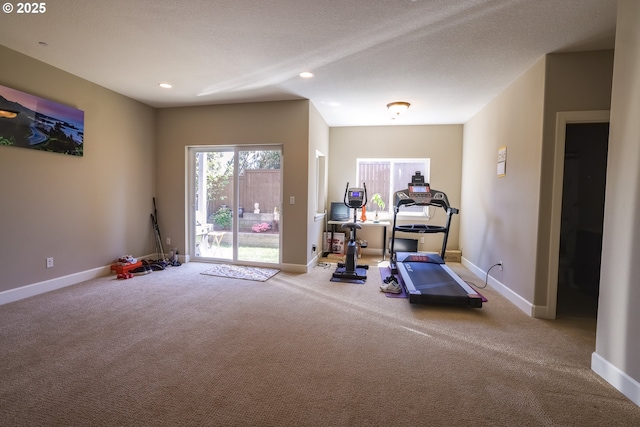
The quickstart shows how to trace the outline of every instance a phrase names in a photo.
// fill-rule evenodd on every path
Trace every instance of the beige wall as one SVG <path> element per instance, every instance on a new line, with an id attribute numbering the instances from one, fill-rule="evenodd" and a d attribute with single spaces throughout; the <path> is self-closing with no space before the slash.
<path id="1" fill-rule="evenodd" d="M 12 147 L 0 146 L 0 237 L 0 292 L 57 278 L 108 265 L 123 254 L 143 255 L 151 251 L 149 216 L 151 200 L 155 190 L 155 111 L 151 108 L 52 67 L 0 46 L 0 84 L 83 110 L 85 114 L 84 157 L 77 157 Z M 54 257 L 54 267 L 46 269 L 46 257 Z"/>
<path id="2" fill-rule="evenodd" d="M 187 215 L 185 207 L 186 173 L 186 146 L 279 144 L 283 146 L 283 170 L 282 239 L 282 263 L 291 266 L 303 266 L 307 264 L 309 250 L 306 239 L 308 232 L 308 199 L 309 101 L 296 101 L 269 102 L 160 109 L 158 113 L 157 162 L 157 172 L 159 223 L 163 237 L 171 237 L 172 246 L 177 246 L 181 254 L 189 255 L 186 240 Z M 290 196 L 295 196 L 296 201 L 294 205 L 289 204 Z"/>
<path id="3" fill-rule="evenodd" d="M 633 0 L 624 0 L 619 2 L 612 96 L 609 149 L 607 171 L 607 185 L 605 203 L 605 213 L 596 346 L 592 365 L 597 372 L 633 400 L 636 404 L 640 405 L 640 341 L 637 336 L 640 325 L 640 311 L 637 306 L 640 298 L 640 188 L 640 98 L 640 2 Z"/>
<path id="4" fill-rule="evenodd" d="M 462 209 L 473 214 L 462 217 L 461 230 L 461 246 L 464 258 L 479 269 L 486 272 L 493 264 L 502 261 L 504 265 L 503 271 L 495 269 L 490 272 L 497 280 L 528 301 L 534 301 L 537 225 L 539 203 L 540 159 L 541 154 L 544 71 L 545 60 L 541 59 L 505 90 L 464 126 L 463 172 L 462 183 Z M 506 177 L 497 177 L 498 148 L 507 146 Z"/>
<path id="5" fill-rule="evenodd" d="M 463 209 L 468 210 L 473 206 L 479 207 L 475 218 L 463 218 L 461 244 L 465 260 L 477 271 L 483 272 L 501 260 L 504 265 L 503 271 L 494 268 L 491 272 L 495 285 L 514 302 L 530 314 L 543 317 L 556 315 L 547 305 L 550 247 L 551 212 L 556 134 L 556 113 L 562 111 L 608 110 L 609 106 L 613 54 L 612 50 L 548 55 L 538 61 L 464 126 L 463 183 Z M 502 146 L 507 146 L 507 175 L 498 179 L 496 172 L 497 149 Z"/>
<path id="6" fill-rule="evenodd" d="M 329 182 L 328 201 L 342 201 L 347 181 L 353 187 L 356 183 L 356 158 L 404 158 L 419 157 L 430 158 L 430 182 L 433 188 L 446 193 L 452 207 L 460 207 L 462 163 L 462 125 L 438 125 L 436 126 L 390 126 L 368 127 L 339 127 L 330 129 Z M 442 245 L 442 235 L 438 234 L 427 235 L 405 234 L 400 233 L 398 237 L 414 238 L 425 237 L 425 243 L 419 246 L 419 250 L 439 252 Z M 367 240 L 371 251 L 382 248 L 382 232 L 377 227 L 358 230 L 358 237 Z M 447 249 L 458 249 L 460 217 L 474 213 L 461 210 L 459 215 L 453 218 Z M 441 209 L 432 209 L 435 214 L 431 221 L 433 224 L 442 225 L 446 222 L 446 213 Z M 417 222 L 417 220 L 405 221 L 399 223 Z M 390 228 L 387 237 L 391 236 Z"/>

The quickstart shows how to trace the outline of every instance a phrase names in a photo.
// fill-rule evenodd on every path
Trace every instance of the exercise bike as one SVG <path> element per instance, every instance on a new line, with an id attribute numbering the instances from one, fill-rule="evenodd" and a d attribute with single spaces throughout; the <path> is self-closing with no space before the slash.
<path id="1" fill-rule="evenodd" d="M 349 183 L 347 183 L 343 203 L 354 211 L 353 222 L 343 223 L 340 228 L 350 228 L 350 238 L 347 245 L 346 251 L 345 262 L 338 262 L 336 271 L 332 274 L 334 279 L 353 280 L 366 280 L 367 276 L 368 265 L 362 265 L 358 264 L 358 260 L 356 234 L 356 230 L 363 228 L 357 222 L 357 211 L 367 205 L 367 195 L 366 184 L 361 188 L 357 187 L 349 188 Z"/>

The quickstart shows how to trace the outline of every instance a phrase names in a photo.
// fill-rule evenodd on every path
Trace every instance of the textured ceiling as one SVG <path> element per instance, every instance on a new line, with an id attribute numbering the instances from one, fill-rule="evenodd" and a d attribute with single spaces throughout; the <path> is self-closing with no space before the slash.
<path id="1" fill-rule="evenodd" d="M 46 2 L 45 13 L 32 14 L 2 13 L 0 17 L 0 44 L 149 105 L 161 107 L 279 100 L 310 99 L 330 126 L 433 124 L 464 123 L 546 53 L 613 48 L 617 0 L 216 0 L 113 0 L 107 1 L 57 0 Z M 393 101 L 410 101 L 410 110 L 393 120 L 385 106 Z M 314 79 L 299 78 L 300 71 L 313 71 Z M 160 82 L 170 82 L 174 87 L 169 90 L 158 88 Z"/>

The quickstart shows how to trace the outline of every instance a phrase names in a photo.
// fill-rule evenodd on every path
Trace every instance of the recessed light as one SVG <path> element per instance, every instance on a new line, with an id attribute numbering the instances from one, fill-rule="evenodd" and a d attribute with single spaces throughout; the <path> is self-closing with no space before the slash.
<path id="1" fill-rule="evenodd" d="M 307 71 L 299 73 L 301 74 L 298 75 L 303 78 L 310 78 L 314 77 L 314 74 L 310 72 Z"/>
<path id="2" fill-rule="evenodd" d="M 157 85 L 163 88 L 168 89 L 172 88 L 172 85 L 168 83 L 160 83 Z"/>

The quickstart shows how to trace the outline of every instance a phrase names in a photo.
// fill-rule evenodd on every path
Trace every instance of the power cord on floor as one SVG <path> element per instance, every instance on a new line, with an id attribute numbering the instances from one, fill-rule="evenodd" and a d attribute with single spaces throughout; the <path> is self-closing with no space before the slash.
<path id="1" fill-rule="evenodd" d="M 484 286 L 480 287 L 481 286 L 476 286 L 480 289 L 485 289 L 488 283 L 488 279 L 489 273 L 494 267 L 502 265 L 502 263 L 497 263 L 493 265 L 487 270 L 485 280 Z"/>

